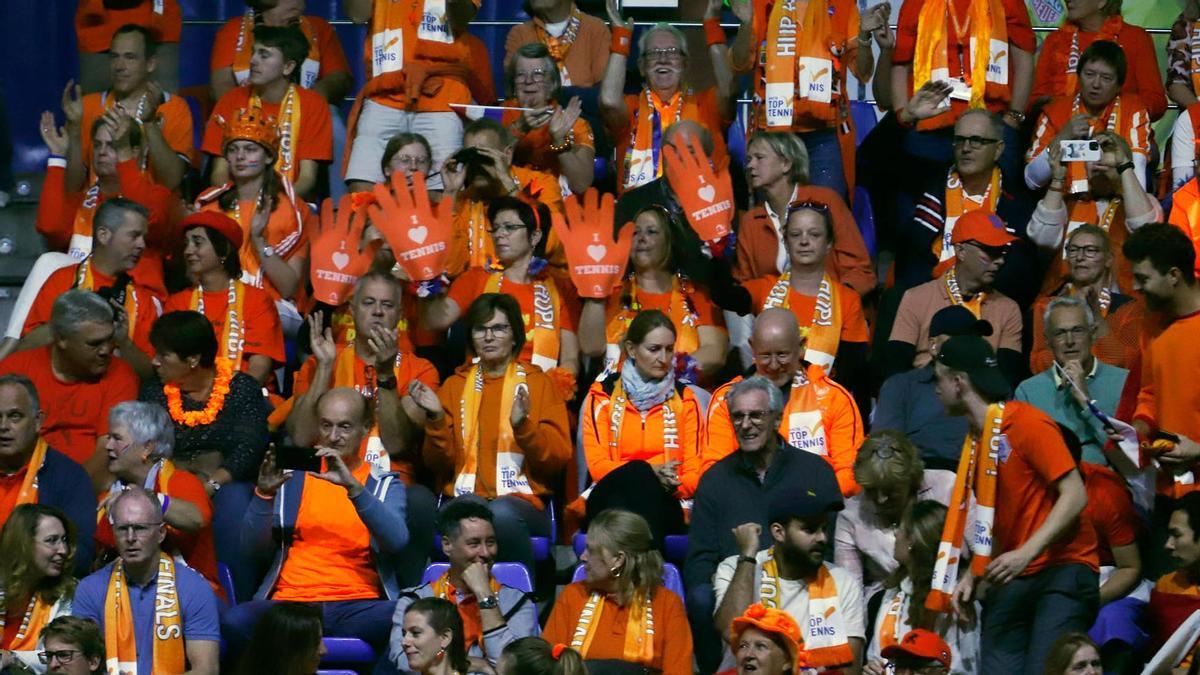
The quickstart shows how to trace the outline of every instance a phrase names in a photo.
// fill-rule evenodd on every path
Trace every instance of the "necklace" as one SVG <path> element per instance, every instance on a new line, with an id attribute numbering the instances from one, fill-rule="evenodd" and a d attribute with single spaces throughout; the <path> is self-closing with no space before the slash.
<path id="1" fill-rule="evenodd" d="M 215 376 L 211 392 L 204 408 L 199 411 L 183 411 L 181 392 L 178 384 L 168 384 L 163 387 L 164 393 L 167 399 L 169 413 L 173 421 L 186 427 L 194 427 L 213 423 L 223 408 L 233 374 L 232 362 L 227 359 L 217 359 Z"/>

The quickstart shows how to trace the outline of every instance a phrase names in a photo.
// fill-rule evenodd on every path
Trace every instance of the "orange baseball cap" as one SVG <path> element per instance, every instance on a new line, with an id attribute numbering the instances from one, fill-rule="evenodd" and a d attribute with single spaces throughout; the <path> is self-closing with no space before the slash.
<path id="1" fill-rule="evenodd" d="M 949 670 L 952 665 L 952 652 L 947 643 L 936 633 L 923 629 L 914 629 L 905 634 L 899 643 L 893 644 L 883 648 L 880 654 L 885 658 L 890 659 L 907 657 L 911 658 L 935 660 Z"/>
<path id="2" fill-rule="evenodd" d="M 954 225 L 951 241 L 954 244 L 972 241 L 985 246 L 998 248 L 1016 241 L 1017 237 L 1010 233 L 1001 219 L 993 213 L 982 209 L 977 209 L 969 212 L 958 218 Z"/>
<path id="3" fill-rule="evenodd" d="M 230 241 L 235 251 L 240 250 L 243 243 L 244 233 L 239 223 L 223 213 L 213 210 L 194 212 L 182 219 L 180 223 L 180 232 L 185 232 L 191 228 L 203 226 L 215 230 Z"/>
<path id="4" fill-rule="evenodd" d="M 749 606 L 743 614 L 732 621 L 730 632 L 735 646 L 743 632 L 749 627 L 754 627 L 763 632 L 777 636 L 781 639 L 794 662 L 793 672 L 806 664 L 808 653 L 801 648 L 802 637 L 799 626 L 789 614 L 780 610 L 766 607 L 759 602 Z"/>

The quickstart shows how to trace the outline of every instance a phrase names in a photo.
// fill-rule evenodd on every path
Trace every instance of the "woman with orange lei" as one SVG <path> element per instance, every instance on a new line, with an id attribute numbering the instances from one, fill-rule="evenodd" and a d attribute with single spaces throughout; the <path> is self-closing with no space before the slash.
<path id="1" fill-rule="evenodd" d="M 66 515 L 57 508 L 35 503 L 17 506 L 12 512 L 0 533 L 0 585 L 0 673 L 42 672 L 46 667 L 39 662 L 37 654 L 44 646 L 40 637 L 42 631 L 54 618 L 70 613 L 76 581 L 71 572 L 76 536 L 75 528 Z"/>

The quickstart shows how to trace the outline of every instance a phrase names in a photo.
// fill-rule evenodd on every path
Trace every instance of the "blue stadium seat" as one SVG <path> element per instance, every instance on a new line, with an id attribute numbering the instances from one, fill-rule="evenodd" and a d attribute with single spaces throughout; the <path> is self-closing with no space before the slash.
<path id="1" fill-rule="evenodd" d="M 875 226 L 870 196 L 866 188 L 858 185 L 855 190 L 852 212 L 870 256 L 875 259 L 877 244 Z"/>
<path id="2" fill-rule="evenodd" d="M 688 535 L 667 535 L 664 539 L 665 558 L 670 561 L 682 563 L 686 559 L 688 544 Z M 577 532 L 573 537 L 572 543 L 574 551 L 577 557 L 581 556 L 586 547 L 586 534 L 582 532 Z"/>
<path id="3" fill-rule="evenodd" d="M 218 582 L 224 591 L 230 607 L 235 606 L 237 603 L 235 588 L 232 573 L 229 567 L 223 563 L 217 562 L 217 570 Z"/>
<path id="4" fill-rule="evenodd" d="M 356 638 L 334 637 L 324 637 L 323 642 L 328 652 L 321 659 L 321 664 L 371 664 L 375 662 L 377 656 L 373 648 L 366 642 Z"/>
<path id="5" fill-rule="evenodd" d="M 852 101 L 850 105 L 851 117 L 855 125 L 856 139 L 856 147 L 861 144 L 866 136 L 874 127 L 878 121 L 877 109 L 875 104 L 862 101 Z"/>
<path id="6" fill-rule="evenodd" d="M 503 562 L 496 562 L 492 568 L 492 573 L 498 582 L 526 593 L 533 593 L 532 579 L 527 569 L 521 563 Z M 423 575 L 422 583 L 432 583 L 449 569 L 449 564 L 439 562 L 428 565 Z"/>
<path id="7" fill-rule="evenodd" d="M 677 594 L 681 600 L 686 600 L 686 597 L 679 569 L 672 563 L 664 563 L 662 579 L 663 586 L 669 590 Z M 572 582 L 581 582 L 587 577 L 583 565 L 578 565 L 573 573 Z"/>
<path id="8" fill-rule="evenodd" d="M 530 536 L 534 556 L 534 560 L 541 562 L 550 559 L 552 546 L 556 542 L 557 528 L 556 508 L 554 501 L 550 500 L 547 507 L 549 513 L 551 528 L 551 537 Z M 433 539 L 432 559 L 440 561 L 445 559 L 442 551 L 441 534 L 435 532 Z M 443 500 L 439 496 L 439 509 Z"/>

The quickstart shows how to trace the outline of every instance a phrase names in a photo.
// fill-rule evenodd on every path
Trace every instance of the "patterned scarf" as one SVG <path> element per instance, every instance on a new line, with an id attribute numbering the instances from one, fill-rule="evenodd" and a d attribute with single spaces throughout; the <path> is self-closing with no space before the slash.
<path id="1" fill-rule="evenodd" d="M 622 661 L 648 666 L 652 665 L 654 658 L 654 642 L 655 630 L 651 598 L 648 593 L 637 592 L 631 601 L 625 629 Z M 587 658 L 592 643 L 598 631 L 603 610 L 607 603 L 604 594 L 592 592 L 581 612 L 570 645 L 583 659 Z"/>
<path id="2" fill-rule="evenodd" d="M 838 606 L 838 593 L 836 583 L 826 566 L 822 564 L 818 568 L 814 579 L 807 582 L 809 620 L 803 636 L 803 647 L 809 655 L 807 663 L 808 667 L 830 667 L 850 663 L 854 660 L 845 629 L 843 615 Z M 766 560 L 762 563 L 759 590 L 759 601 L 768 608 L 784 609 L 781 604 L 782 596 L 775 547 L 771 548 Z"/>
<path id="3" fill-rule="evenodd" d="M 549 34 L 545 27 L 545 22 L 540 18 L 534 17 L 533 25 L 538 41 L 545 45 L 559 68 L 562 86 L 572 86 L 565 62 L 566 55 L 578 36 L 581 24 L 582 14 L 578 7 L 574 7 L 562 34 L 557 37 Z"/>
<path id="4" fill-rule="evenodd" d="M 526 337 L 532 346 L 533 351 L 531 362 L 544 371 L 549 371 L 558 365 L 561 349 L 560 326 L 562 314 L 562 301 L 556 285 L 553 280 L 543 274 L 533 280 L 533 310 L 526 321 L 527 330 Z M 484 293 L 501 293 L 501 288 L 505 280 L 501 270 L 490 274 L 484 289 Z"/>
<path id="5" fill-rule="evenodd" d="M 140 645 L 141 649 L 152 649 L 152 673 L 182 673 L 185 669 L 185 652 L 181 609 L 176 582 L 176 562 L 170 557 L 160 552 L 156 588 L 153 639 L 151 645 Z M 109 675 L 139 675 L 137 660 L 139 648 L 136 642 L 131 602 L 128 595 L 123 562 L 119 559 L 114 565 L 105 599 L 104 612 L 106 667 Z"/>
<path id="6" fill-rule="evenodd" d="M 840 298 L 842 292 L 841 284 L 836 282 L 826 273 L 822 279 L 818 292 L 813 315 L 808 327 L 806 352 L 804 356 L 806 361 L 817 364 L 828 370 L 832 368 L 840 342 L 842 327 Z M 763 304 L 762 310 L 778 307 L 790 309 L 790 270 L 784 272 L 775 283 Z M 798 317 L 804 327 L 804 317 Z"/>
<path id="7" fill-rule="evenodd" d="M 220 339 L 218 356 L 228 359 L 233 365 L 234 370 L 241 370 L 244 345 L 244 320 L 245 284 L 236 278 L 229 281 L 226 305 L 222 319 L 223 325 Z M 189 306 L 191 310 L 205 314 L 203 287 L 197 286 L 192 293 Z"/>
<path id="8" fill-rule="evenodd" d="M 528 481 L 523 472 L 523 452 L 515 440 L 515 435 L 511 422 L 511 412 L 516 392 L 519 387 L 527 388 L 525 367 L 514 360 L 509 364 L 503 379 L 500 410 L 494 421 L 499 427 L 495 449 L 496 457 L 496 492 L 499 497 L 509 494 L 533 494 Z M 467 383 L 460 402 L 459 421 L 464 452 L 464 464 L 455 480 L 454 495 L 473 494 L 475 490 L 479 454 L 481 450 L 480 431 L 480 409 L 484 386 L 483 367 L 477 363 L 468 370 L 466 377 Z"/>

